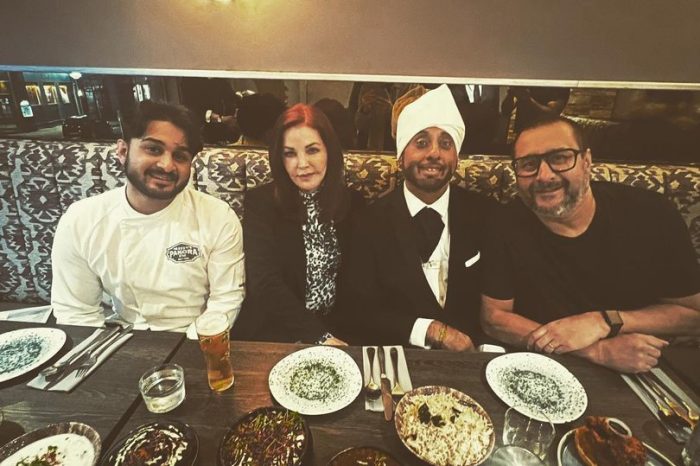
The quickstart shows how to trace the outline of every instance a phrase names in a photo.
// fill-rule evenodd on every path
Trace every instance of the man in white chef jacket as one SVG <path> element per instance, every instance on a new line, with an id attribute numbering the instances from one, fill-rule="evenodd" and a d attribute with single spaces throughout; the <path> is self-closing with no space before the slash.
<path id="1" fill-rule="evenodd" d="M 124 138 L 117 141 L 117 156 L 124 168 L 127 180 L 125 186 L 73 203 L 59 221 L 52 250 L 52 274 L 51 304 L 58 324 L 101 326 L 110 312 L 102 307 L 103 294 L 110 296 L 112 310 L 120 320 L 133 323 L 136 329 L 187 331 L 189 338 L 196 338 L 193 322 L 202 312 L 216 310 L 227 312 L 231 322 L 235 321 L 244 295 L 245 276 L 241 224 L 232 209 L 224 202 L 187 186 L 193 158 L 202 148 L 199 128 L 189 110 L 179 106 L 153 102 L 143 102 L 131 120 L 124 125 Z"/>

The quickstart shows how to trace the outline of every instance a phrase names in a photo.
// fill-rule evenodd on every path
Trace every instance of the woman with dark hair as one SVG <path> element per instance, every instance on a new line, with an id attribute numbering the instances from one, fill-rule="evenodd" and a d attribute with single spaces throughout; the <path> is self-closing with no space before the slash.
<path id="1" fill-rule="evenodd" d="M 345 344 L 337 336 L 337 321 L 333 312 L 336 299 L 336 286 L 348 238 L 350 220 L 364 203 L 360 194 L 352 192 L 345 187 L 343 154 L 339 141 L 329 121 L 320 109 L 298 103 L 284 112 L 273 127 L 269 154 L 273 182 L 246 193 L 244 204 L 244 245 L 247 281 L 247 294 L 240 316 L 232 331 L 233 338 L 310 343 Z"/>

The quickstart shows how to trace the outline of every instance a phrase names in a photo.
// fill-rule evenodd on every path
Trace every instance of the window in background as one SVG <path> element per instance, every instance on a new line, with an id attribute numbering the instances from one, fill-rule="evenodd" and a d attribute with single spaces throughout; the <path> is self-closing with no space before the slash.
<path id="1" fill-rule="evenodd" d="M 70 96 L 69 92 L 68 87 L 67 85 L 59 85 L 59 92 L 62 104 L 69 104 L 70 102 Z"/>
<path id="2" fill-rule="evenodd" d="M 0 94 L 10 94 L 9 85 L 9 84 L 7 80 L 0 80 Z"/>
<path id="3" fill-rule="evenodd" d="M 36 84 L 27 84 L 25 86 L 28 97 L 28 100 L 31 105 L 41 105 L 41 98 L 40 96 L 41 92 L 39 86 Z"/>
<path id="4" fill-rule="evenodd" d="M 141 102 L 145 100 L 149 100 L 151 95 L 150 89 L 150 85 L 146 84 L 135 84 L 133 87 L 133 94 L 135 99 L 139 102 Z"/>
<path id="5" fill-rule="evenodd" d="M 49 105 L 58 104 L 58 98 L 56 90 L 56 86 L 52 84 L 44 84 L 43 87 L 47 103 Z"/>

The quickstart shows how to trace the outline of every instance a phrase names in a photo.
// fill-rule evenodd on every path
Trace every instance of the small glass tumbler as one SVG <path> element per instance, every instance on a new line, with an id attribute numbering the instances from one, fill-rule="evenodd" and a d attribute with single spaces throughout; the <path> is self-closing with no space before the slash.
<path id="1" fill-rule="evenodd" d="M 695 427 L 681 453 L 681 455 L 684 466 L 700 466 L 700 428 L 697 424 Z"/>
<path id="2" fill-rule="evenodd" d="M 495 450 L 485 463 L 485 466 L 545 466 L 541 459 L 529 450 L 519 446 L 511 445 L 506 445 Z"/>
<path id="3" fill-rule="evenodd" d="M 230 359 L 230 344 L 229 333 L 230 325 L 228 315 L 223 312 L 215 311 L 206 311 L 196 319 L 195 324 L 201 349 L 204 355 L 207 368 L 208 383 L 211 389 L 217 392 L 225 391 L 234 384 L 234 374 Z"/>
<path id="4" fill-rule="evenodd" d="M 555 435 L 555 429 L 553 425 L 545 415 L 541 414 L 538 417 L 547 421 L 545 422 L 534 419 L 517 411 L 514 407 L 510 407 L 505 413 L 503 433 L 503 444 L 521 447 L 528 450 L 544 461 L 546 457 Z"/>
<path id="5" fill-rule="evenodd" d="M 147 370 L 142 376 L 139 382 L 139 388 L 147 408 L 150 412 L 157 413 L 165 413 L 171 411 L 181 404 L 185 397 L 185 388 L 184 371 L 182 367 L 176 364 L 169 363 L 153 367 Z"/>

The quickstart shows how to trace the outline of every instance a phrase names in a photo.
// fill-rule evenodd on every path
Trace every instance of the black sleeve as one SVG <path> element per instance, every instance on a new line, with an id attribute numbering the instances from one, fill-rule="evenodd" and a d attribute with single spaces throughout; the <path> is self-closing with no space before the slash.
<path id="1" fill-rule="evenodd" d="M 328 330 L 323 322 L 305 307 L 305 303 L 296 295 L 285 280 L 280 259 L 281 255 L 289 252 L 280 250 L 279 243 L 275 237 L 274 215 L 278 215 L 270 199 L 262 198 L 251 193 L 246 196 L 244 202 L 245 217 L 243 224 L 247 292 L 246 303 L 243 310 L 247 315 L 243 317 L 249 330 L 259 335 L 270 334 L 283 336 L 283 341 L 314 343 Z"/>
<path id="2" fill-rule="evenodd" d="M 375 236 L 382 234 L 375 226 L 379 222 L 387 222 L 380 215 L 368 208 L 365 213 L 357 218 L 351 232 L 348 252 L 340 282 L 338 308 L 345 332 L 340 336 L 348 338 L 352 344 L 399 344 L 408 345 L 411 331 L 416 318 L 412 309 L 414 305 L 406 300 L 405 294 L 395 292 L 384 287 L 383 269 L 379 267 L 380 256 Z"/>
<path id="3" fill-rule="evenodd" d="M 700 292 L 700 266 L 696 252 L 692 245 L 686 224 L 680 214 L 672 203 L 666 199 L 658 197 L 658 218 L 649 218 L 649 225 L 659 226 L 655 261 L 651 266 L 658 270 L 658 274 L 659 296 L 666 298 L 679 298 L 693 295 Z"/>
<path id="4" fill-rule="evenodd" d="M 507 206 L 498 205 L 486 220 L 482 252 L 482 293 L 492 298 L 502 300 L 513 299 L 515 293 L 513 279 L 513 261 L 507 238 L 508 226 L 506 221 L 509 214 Z"/>

